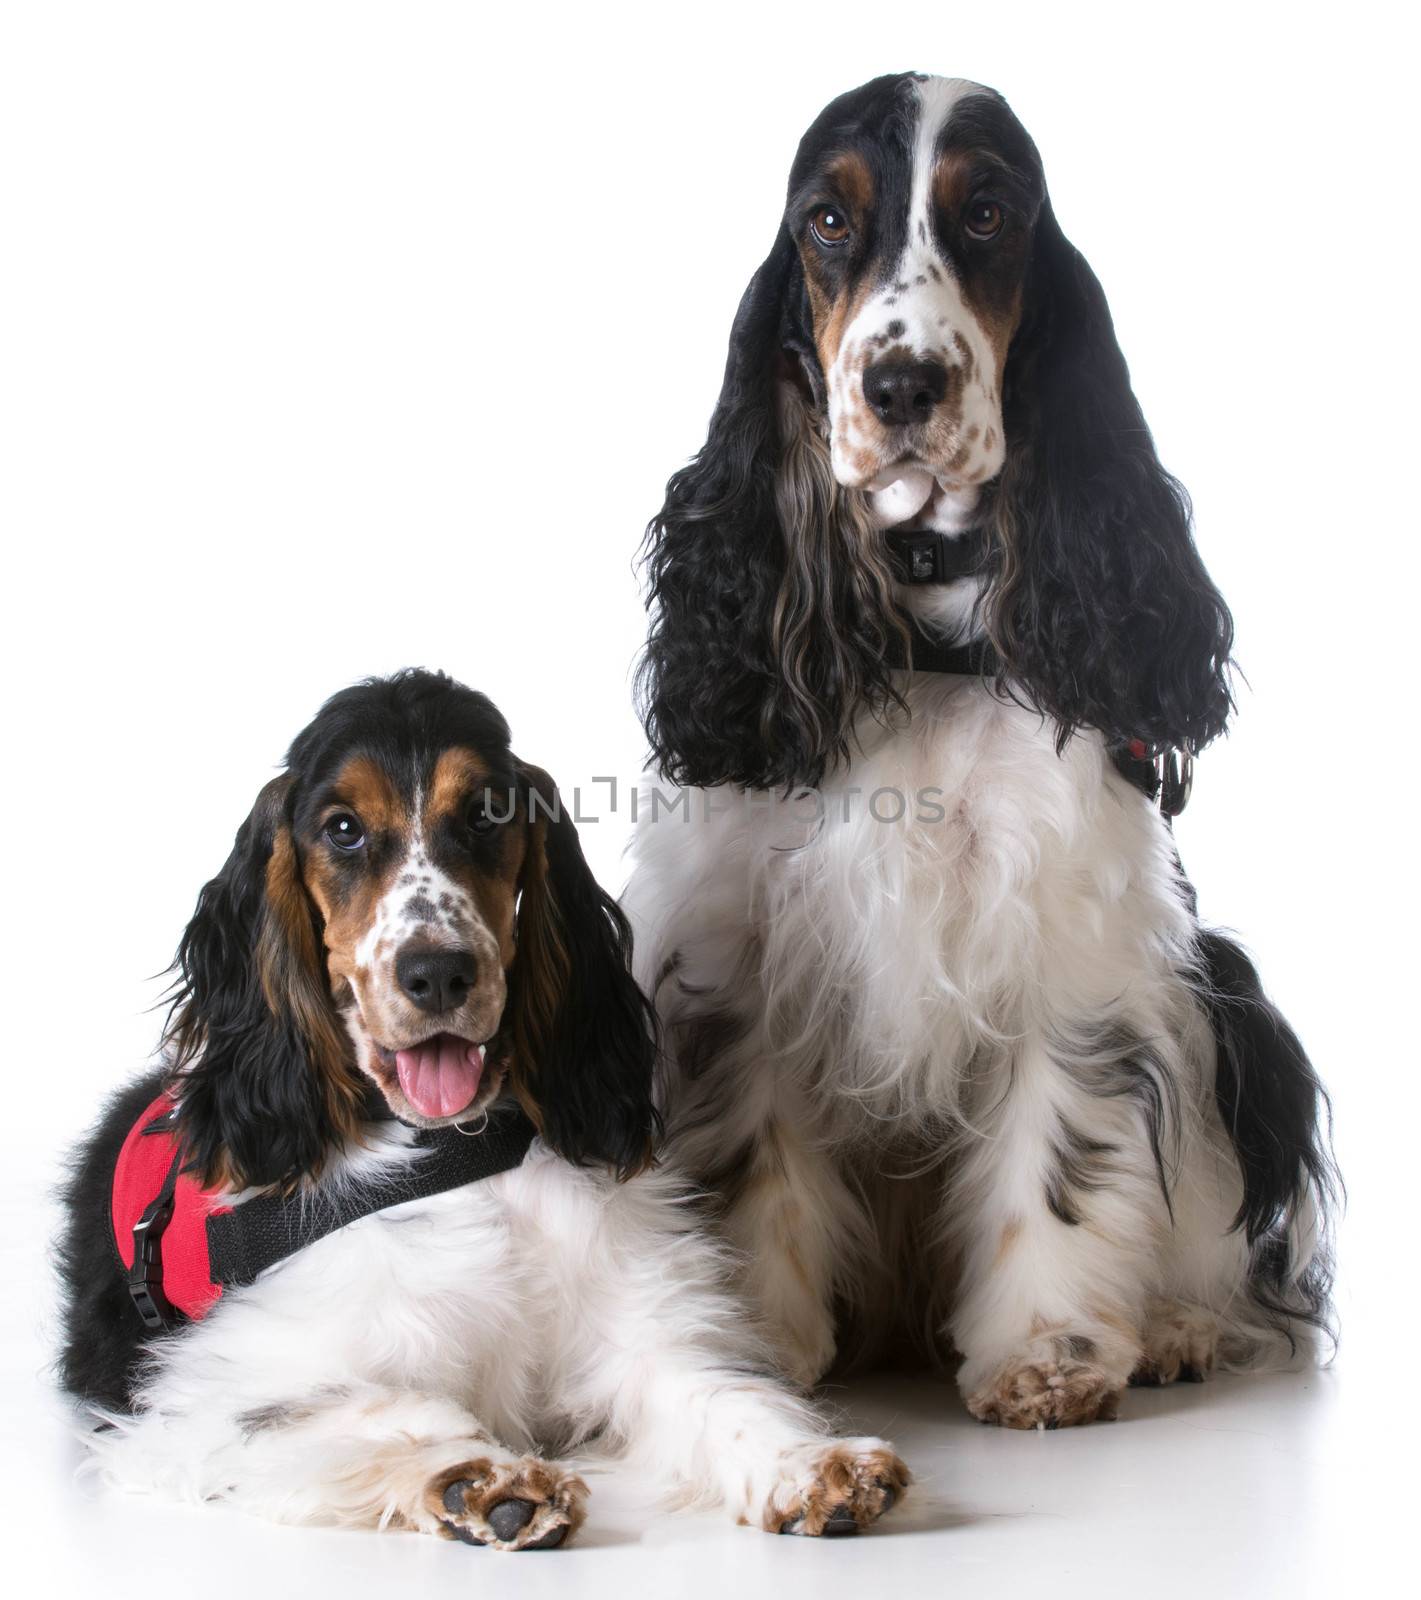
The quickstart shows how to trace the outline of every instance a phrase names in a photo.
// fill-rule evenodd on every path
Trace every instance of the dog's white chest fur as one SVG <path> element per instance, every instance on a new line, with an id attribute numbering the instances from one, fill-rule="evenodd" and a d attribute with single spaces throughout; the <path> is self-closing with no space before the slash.
<path id="1" fill-rule="evenodd" d="M 786 797 L 719 791 L 695 793 L 679 812 L 644 803 L 630 903 L 639 920 L 644 982 L 675 952 L 678 981 L 696 993 L 733 991 L 753 937 L 768 1040 L 791 1070 L 799 1069 L 850 1115 L 944 1111 L 956 1107 L 961 1076 L 982 1046 L 1009 1039 L 1048 1015 L 1105 1013 L 1140 972 L 1142 945 L 1166 968 L 1187 948 L 1188 928 L 1167 831 L 1149 802 L 1117 774 L 1099 737 L 1078 735 L 1058 755 L 1049 724 L 969 678 L 919 675 L 906 686 L 910 719 L 890 729 L 871 722 L 860 727 L 862 753 L 817 794 Z"/>
<path id="2" fill-rule="evenodd" d="M 1245 1274 L 1246 1247 L 1229 1226 L 1241 1189 L 1210 1103 L 1212 1044 L 1189 982 L 1192 921 L 1168 830 L 1154 806 L 1117 771 L 1100 735 L 1077 734 L 1058 753 L 1050 725 L 971 678 L 921 675 L 903 685 L 910 715 L 893 727 L 864 723 L 849 767 L 812 797 L 696 791 L 678 812 L 644 803 L 629 901 L 637 919 L 643 980 L 655 985 L 670 1053 L 666 1093 L 676 1159 L 726 1196 L 726 1229 L 747 1260 L 746 1277 L 791 1371 L 808 1382 L 824 1372 L 835 1351 L 834 1303 L 871 1305 L 886 1260 L 907 1249 L 947 1338 L 965 1358 L 960 1381 L 977 1416 L 1103 1415 L 1154 1339 L 1155 1304 L 1227 1305 Z M 1066 1402 L 1050 1387 L 1062 1358 L 1081 1367 L 1081 1393 Z M 928 1208 L 906 1245 L 894 1217 L 915 1204 Z M 1239 1348 L 1260 1348 L 1256 1319 L 1238 1316 Z M 1025 1372 L 1023 1399 L 1002 1398 Z"/>

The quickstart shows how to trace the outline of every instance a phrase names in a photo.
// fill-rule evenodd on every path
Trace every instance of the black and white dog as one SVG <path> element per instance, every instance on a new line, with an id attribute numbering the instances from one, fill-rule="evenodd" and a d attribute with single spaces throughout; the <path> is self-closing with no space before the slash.
<path id="1" fill-rule="evenodd" d="M 904 75 L 878 79 L 830 104 L 801 141 L 772 249 L 742 299 L 706 447 L 672 482 L 648 537 L 653 626 L 640 680 L 645 723 L 662 774 L 681 787 L 643 804 L 628 902 L 673 1059 L 666 1099 L 675 1154 L 712 1187 L 789 1374 L 810 1383 L 854 1337 L 921 1332 L 961 1354 L 960 1387 L 974 1415 L 1013 1427 L 1056 1426 L 1112 1415 L 1123 1387 L 1283 1357 L 1327 1318 L 1329 1161 L 1318 1128 L 1321 1091 L 1304 1054 L 1236 945 L 1199 925 L 1156 794 L 1156 761 L 1166 773 L 1165 810 L 1179 809 L 1188 759 L 1222 732 L 1230 711 L 1231 618 L 1192 544 L 1186 495 L 1159 464 L 1096 278 L 1056 223 L 1033 142 L 998 93 L 962 80 Z"/>
<path id="2" fill-rule="evenodd" d="M 593 879 L 548 774 L 515 758 L 505 721 L 486 698 L 439 676 L 414 671 L 337 693 L 292 745 L 285 772 L 263 788 L 224 868 L 204 889 L 181 944 L 177 995 L 163 1067 L 118 1095 L 76 1160 L 62 1257 L 67 1301 L 62 1380 L 107 1420 L 88 1442 L 111 1482 L 194 1500 L 221 1499 L 275 1519 L 402 1527 L 510 1550 L 559 1545 L 583 1520 L 586 1488 L 574 1470 L 545 1454 L 599 1441 L 678 1495 L 778 1532 L 843 1534 L 871 1523 L 903 1492 L 907 1473 L 882 1440 L 831 1438 L 821 1417 L 777 1382 L 672 1174 L 648 1169 L 653 1131 L 651 1011 L 630 977 L 626 920 Z"/>

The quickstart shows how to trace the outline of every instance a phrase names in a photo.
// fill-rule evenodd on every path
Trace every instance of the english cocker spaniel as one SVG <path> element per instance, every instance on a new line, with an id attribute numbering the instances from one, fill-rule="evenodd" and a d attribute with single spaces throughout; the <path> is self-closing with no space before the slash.
<path id="1" fill-rule="evenodd" d="M 555 1547 L 582 1523 L 587 1489 L 555 1456 L 598 1442 L 686 1498 L 779 1532 L 836 1536 L 869 1525 L 904 1491 L 906 1470 L 882 1440 L 832 1438 L 820 1417 L 774 1379 L 672 1174 L 652 1170 L 654 1018 L 628 972 L 628 925 L 592 877 L 551 779 L 512 754 L 508 726 L 489 700 L 441 676 L 414 671 L 338 692 L 292 745 L 284 772 L 263 788 L 222 872 L 205 887 L 180 945 L 178 986 L 162 1065 L 118 1095 L 77 1157 L 66 1199 L 64 1384 L 103 1413 L 88 1443 L 107 1478 L 124 1487 L 227 1502 L 274 1519 L 402 1527 L 507 1550 Z"/>
<path id="2" fill-rule="evenodd" d="M 1057 224 L 1034 143 L 998 93 L 963 80 L 902 74 L 875 80 L 829 104 L 801 140 L 771 250 L 742 298 L 706 446 L 671 482 L 647 537 L 653 623 L 639 683 L 645 724 L 663 778 L 643 800 L 628 904 L 668 1038 L 666 1106 L 675 1154 L 712 1189 L 789 1375 L 812 1383 L 836 1357 L 909 1335 L 961 1358 L 958 1383 L 974 1416 L 1013 1427 L 1054 1427 L 1113 1415 L 1124 1388 L 1284 1357 L 1329 1315 L 1325 1203 L 1333 1186 L 1313 1069 L 1237 944 L 1199 924 L 1168 825 L 1188 794 L 1189 764 L 1229 719 L 1232 619 L 1195 550 L 1185 492 L 1160 466 L 1095 276 Z"/>

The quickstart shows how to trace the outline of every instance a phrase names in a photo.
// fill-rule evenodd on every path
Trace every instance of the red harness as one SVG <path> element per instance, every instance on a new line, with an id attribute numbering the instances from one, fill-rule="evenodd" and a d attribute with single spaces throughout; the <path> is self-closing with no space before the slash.
<path id="1" fill-rule="evenodd" d="M 174 1126 L 176 1101 L 165 1091 L 147 1106 L 127 1134 L 115 1164 L 110 1210 L 114 1241 L 130 1295 L 145 1326 L 155 1331 L 174 1326 L 180 1317 L 198 1321 L 207 1315 L 227 1287 L 252 1284 L 260 1273 L 330 1233 L 377 1211 L 465 1186 L 519 1166 L 535 1137 L 534 1125 L 515 1104 L 495 1106 L 476 1134 L 452 1125 L 414 1133 L 408 1149 L 413 1161 L 341 1184 L 311 1206 L 308 1196 L 264 1192 L 235 1205 L 181 1170 L 181 1153 Z"/>
<path id="2" fill-rule="evenodd" d="M 176 1102 L 165 1092 L 150 1102 L 131 1127 L 118 1156 L 113 1179 L 111 1218 L 116 1249 L 132 1285 L 135 1281 L 134 1260 L 145 1234 L 135 1235 L 135 1230 L 172 1180 L 172 1214 L 160 1231 L 161 1241 L 157 1279 L 169 1305 L 195 1321 L 204 1317 L 222 1294 L 222 1284 L 212 1279 L 206 1223 L 209 1216 L 228 1214 L 233 1208 L 199 1185 L 192 1176 L 174 1171 L 180 1152 L 170 1121 Z M 150 1235 L 155 1250 L 159 1235 Z"/>

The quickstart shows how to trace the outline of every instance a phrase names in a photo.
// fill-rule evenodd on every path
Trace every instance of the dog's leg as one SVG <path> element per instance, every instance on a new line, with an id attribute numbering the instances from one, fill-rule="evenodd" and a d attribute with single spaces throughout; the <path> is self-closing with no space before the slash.
<path id="1" fill-rule="evenodd" d="M 857 1265 L 870 1249 L 871 1223 L 830 1156 L 815 1140 L 813 1112 L 797 1091 L 765 1070 L 751 1092 L 742 1095 L 737 1087 L 722 1097 L 716 1115 L 704 1123 L 694 1113 L 683 1120 L 693 1129 L 673 1146 L 682 1163 L 717 1192 L 722 1202 L 722 1231 L 741 1259 L 737 1286 L 754 1307 L 773 1346 L 779 1370 L 793 1382 L 808 1388 L 824 1376 L 835 1356 L 834 1300 L 852 1297 L 859 1275 Z"/>
<path id="2" fill-rule="evenodd" d="M 981 1084 L 979 1120 L 962 1147 L 945 1200 L 943 1234 L 961 1268 L 957 1304 L 950 1322 L 951 1338 L 964 1358 L 958 1381 L 969 1408 L 978 1419 L 1017 1428 L 1054 1427 L 1113 1417 L 1119 1396 L 1145 1356 L 1141 1334 L 1146 1302 L 1171 1225 L 1157 1154 L 1167 1142 L 1173 1065 L 1160 1046 L 1130 1048 L 1131 1038 L 1148 1037 L 1119 1024 L 1030 1034 L 1007 1051 Z M 1109 1049 L 1067 1050 L 1062 1038 L 1109 1040 Z"/>
<path id="3" fill-rule="evenodd" d="M 671 1162 L 706 1188 L 717 1202 L 718 1228 L 740 1257 L 735 1286 L 750 1303 L 774 1349 L 779 1371 L 806 1388 L 823 1377 L 836 1356 L 834 1303 L 861 1301 L 869 1264 L 878 1265 L 873 1223 L 834 1157 L 822 1110 L 801 1084 L 801 1066 L 785 1059 L 783 1017 L 772 1027 L 760 935 L 763 828 L 779 828 L 786 813 L 734 793 L 685 791 L 690 807 L 706 824 L 689 830 L 656 821 L 654 805 L 644 809 L 635 847 L 639 860 L 624 902 L 636 930 L 639 974 L 658 1007 L 665 1045 L 662 1096 Z M 803 832 L 803 817 L 785 825 L 795 837 Z"/>
<path id="4" fill-rule="evenodd" d="M 605 1421 L 605 1438 L 620 1445 L 628 1462 L 681 1502 L 724 1506 L 735 1519 L 772 1531 L 814 1536 L 853 1533 L 873 1523 L 901 1497 L 909 1480 L 906 1469 L 888 1444 L 877 1438 L 833 1438 L 813 1406 L 768 1374 L 766 1354 L 740 1302 L 726 1290 L 723 1253 L 694 1229 L 669 1177 L 653 1174 L 618 1190 L 606 1210 L 606 1233 L 587 1254 L 596 1264 L 568 1366 L 582 1375 L 573 1413 Z"/>
<path id="5" fill-rule="evenodd" d="M 1201 1382 L 1214 1370 L 1220 1334 L 1219 1320 L 1213 1313 L 1200 1306 L 1176 1300 L 1153 1298 L 1146 1309 L 1143 1336 L 1144 1354 L 1131 1379 L 1132 1385 L 1155 1386 L 1179 1381 Z"/>
<path id="6" fill-rule="evenodd" d="M 867 1226 L 860 1206 L 847 1188 L 830 1155 L 809 1143 L 793 1114 L 782 1114 L 763 1123 L 751 1137 L 743 1180 L 729 1192 L 725 1221 L 726 1236 L 743 1258 L 742 1287 L 763 1318 L 766 1330 L 775 1347 L 780 1370 L 792 1381 L 807 1388 L 820 1381 L 832 1363 L 836 1349 L 833 1303 L 836 1291 L 851 1292 L 852 1267 L 861 1249 L 859 1236 Z"/>
<path id="7" fill-rule="evenodd" d="M 626 1439 L 629 1460 L 693 1504 L 722 1505 L 735 1520 L 775 1532 L 810 1536 L 852 1534 L 870 1526 L 902 1497 L 909 1480 L 907 1469 L 886 1441 L 871 1437 L 832 1438 L 808 1404 L 767 1377 L 739 1370 L 685 1345 L 663 1348 L 613 1401 L 614 1428 Z"/>
<path id="8" fill-rule="evenodd" d="M 159 1491 L 194 1500 L 219 1499 L 278 1521 L 406 1528 L 506 1550 L 549 1548 L 562 1543 L 583 1521 L 586 1486 L 556 1464 L 502 1447 L 470 1413 L 451 1399 L 367 1383 L 318 1386 L 257 1399 L 249 1389 L 234 1410 L 231 1389 L 204 1391 L 182 1384 L 172 1403 L 155 1402 L 92 1437 L 91 1448 L 105 1477 L 119 1487 Z"/>

